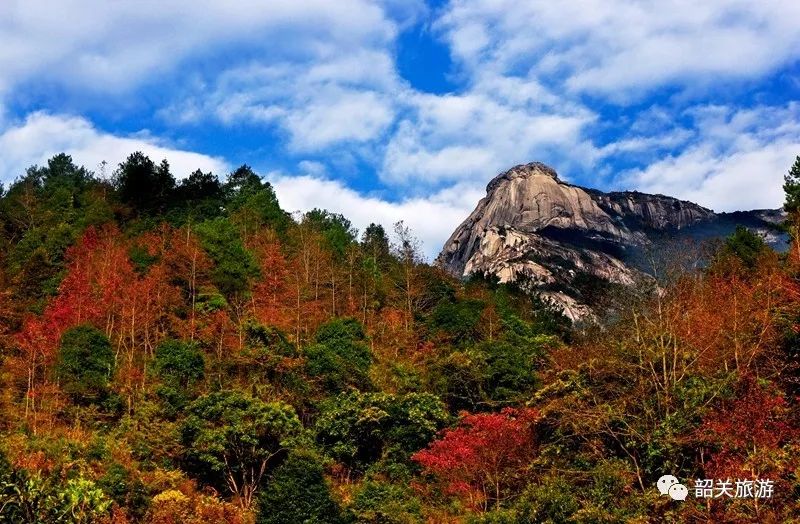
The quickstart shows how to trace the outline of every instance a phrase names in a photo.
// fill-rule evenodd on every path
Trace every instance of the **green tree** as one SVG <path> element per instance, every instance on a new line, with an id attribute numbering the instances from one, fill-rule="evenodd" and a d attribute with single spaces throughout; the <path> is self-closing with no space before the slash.
<path id="1" fill-rule="evenodd" d="M 245 329 L 245 344 L 235 360 L 226 363 L 228 372 L 236 374 L 241 380 L 258 387 L 268 383 L 271 391 L 281 395 L 287 395 L 299 404 L 314 389 L 305 373 L 303 362 L 294 344 L 289 341 L 285 334 L 276 328 L 249 322 Z"/>
<path id="2" fill-rule="evenodd" d="M 785 194 L 785 199 L 784 208 L 789 216 L 787 223 L 790 235 L 794 241 L 798 254 L 800 254 L 800 155 L 798 155 L 793 165 L 784 177 L 784 183 L 783 187 Z"/>
<path id="3" fill-rule="evenodd" d="M 388 293 L 388 286 L 389 280 L 386 278 L 392 265 L 393 260 L 389 240 L 383 226 L 372 223 L 368 226 L 363 233 L 360 247 L 361 261 L 360 265 L 363 276 L 364 294 L 363 298 L 365 307 L 372 311 L 380 307 L 384 302 Z M 357 256 L 351 257 L 354 265 L 357 260 L 358 251 L 350 251 Z"/>
<path id="4" fill-rule="evenodd" d="M 414 497 L 412 489 L 407 486 L 369 479 L 362 483 L 353 501 L 352 507 L 358 524 L 420 524 L 425 522 L 422 511 L 422 505 L 418 499 Z"/>
<path id="5" fill-rule="evenodd" d="M 246 339 L 249 347 L 259 349 L 274 355 L 285 357 L 297 357 L 297 349 L 288 339 L 286 335 L 278 328 L 251 323 L 246 327 Z"/>
<path id="6" fill-rule="evenodd" d="M 256 218 L 258 225 L 272 228 L 280 235 L 284 235 L 291 221 L 289 214 L 280 208 L 279 202 L 272 186 L 268 183 L 264 183 L 260 190 L 249 196 L 243 203 L 239 210 L 240 213 L 248 213 Z"/>
<path id="7" fill-rule="evenodd" d="M 353 318 L 342 318 L 333 320 L 322 325 L 318 329 L 316 335 L 316 341 L 319 343 L 325 343 L 339 341 L 366 341 L 366 336 L 363 325 L 357 320 Z"/>
<path id="8" fill-rule="evenodd" d="M 175 191 L 174 203 L 175 209 L 169 218 L 171 222 L 177 224 L 192 223 L 213 218 L 220 215 L 224 209 L 223 188 L 218 178 L 211 173 L 205 173 L 198 169 L 180 182 Z"/>
<path id="9" fill-rule="evenodd" d="M 249 165 L 244 164 L 229 174 L 223 188 L 227 200 L 230 206 L 237 208 L 243 204 L 249 197 L 261 190 L 263 186 L 261 179 L 252 169 Z"/>
<path id="10" fill-rule="evenodd" d="M 259 497 L 259 510 L 257 524 L 287 524 L 292 523 L 337 524 L 343 522 L 340 509 L 332 498 L 328 484 L 324 477 L 322 464 L 319 458 L 310 452 L 294 451 L 287 458 L 274 472 Z"/>
<path id="11" fill-rule="evenodd" d="M 373 259 L 378 267 L 385 270 L 391 261 L 391 251 L 389 239 L 382 225 L 371 223 L 364 231 L 362 235 L 361 244 L 362 249 L 366 257 Z"/>
<path id="12" fill-rule="evenodd" d="M 183 408 L 191 397 L 196 384 L 205 376 L 205 362 L 202 353 L 195 344 L 190 342 L 168 339 L 161 342 L 155 351 L 154 368 L 162 383 L 156 392 L 164 403 L 168 416 L 173 417 Z"/>
<path id="13" fill-rule="evenodd" d="M 353 469 L 363 471 L 371 464 L 380 459 L 405 462 L 412 453 L 424 447 L 450 419 L 443 402 L 435 396 L 427 393 L 412 393 L 404 395 L 394 395 L 387 393 L 365 393 L 351 392 L 327 400 L 320 405 L 320 414 L 315 424 L 316 440 L 327 455 Z"/>
<path id="14" fill-rule="evenodd" d="M 120 199 L 131 206 L 135 210 L 142 213 L 155 213 L 164 212 L 173 201 L 176 182 L 170 171 L 168 162 L 164 159 L 157 167 L 149 157 L 140 152 L 135 152 L 120 164 L 115 174 L 115 182 Z"/>
<path id="15" fill-rule="evenodd" d="M 222 186 L 218 178 L 211 173 L 205 173 L 198 169 L 191 174 L 186 179 L 182 180 L 177 190 L 180 199 L 189 202 L 197 202 L 207 200 L 216 200 L 221 198 L 222 194 Z"/>
<path id="16" fill-rule="evenodd" d="M 110 190 L 104 182 L 97 179 L 87 169 L 75 165 L 69 155 L 59 154 L 49 159 L 46 166 L 35 166 L 28 169 L 25 175 L 14 182 L 0 199 L 0 225 L 5 243 L 0 243 L 0 249 L 5 253 L 10 275 L 14 278 L 19 296 L 36 299 L 55 293 L 63 266 L 65 252 L 87 226 L 100 224 L 112 220 L 113 214 L 110 203 L 105 196 Z"/>
<path id="17" fill-rule="evenodd" d="M 529 486 L 516 505 L 519 522 L 539 522 L 551 524 L 566 524 L 575 521 L 575 514 L 580 508 L 580 503 L 575 494 L 576 489 L 561 477 L 548 476 L 538 483 Z"/>
<path id="18" fill-rule="evenodd" d="M 247 165 L 242 165 L 229 175 L 228 179 L 223 188 L 228 210 L 245 232 L 245 236 L 259 228 L 270 227 L 280 235 L 284 235 L 291 223 L 291 219 L 288 213 L 281 209 L 273 187 L 267 182 L 263 182 L 259 176 Z"/>
<path id="19" fill-rule="evenodd" d="M 761 237 L 744 226 L 740 225 L 736 227 L 735 232 L 726 238 L 722 249 L 720 253 L 720 258 L 734 257 L 740 261 L 745 268 L 751 269 L 755 267 L 759 258 L 768 252 L 769 248 Z"/>
<path id="20" fill-rule="evenodd" d="M 154 364 L 155 369 L 160 378 L 171 385 L 187 388 L 193 385 L 204 377 L 205 365 L 203 354 L 194 343 L 170 339 L 166 339 L 160 343 L 156 350 Z"/>
<path id="21" fill-rule="evenodd" d="M 455 412 L 464 410 L 474 411 L 486 406 L 487 394 L 484 389 L 485 379 L 488 374 L 487 369 L 486 354 L 476 349 L 471 347 L 463 350 L 453 351 L 439 358 L 433 363 L 429 377 L 433 388 L 445 401 L 450 409 Z"/>
<path id="22" fill-rule="evenodd" d="M 84 325 L 67 330 L 62 336 L 56 363 L 56 373 L 63 389 L 68 394 L 78 403 L 88 403 L 99 402 L 107 395 L 114 366 L 114 355 L 110 342 L 104 333 L 91 326 Z"/>
<path id="23" fill-rule="evenodd" d="M 479 337 L 479 323 L 485 304 L 478 300 L 442 300 L 434 309 L 428 319 L 428 326 L 431 332 L 443 336 L 456 345 L 476 342 Z"/>
<path id="24" fill-rule="evenodd" d="M 188 470 L 207 482 L 220 488 L 225 488 L 237 497 L 242 507 L 249 508 L 258 489 L 270 469 L 284 457 L 301 436 L 302 426 L 293 408 L 280 402 L 266 402 L 235 391 L 220 391 L 199 398 L 188 407 L 188 416 L 180 428 L 181 441 L 184 448 L 184 465 Z"/>
<path id="25" fill-rule="evenodd" d="M 484 378 L 484 388 L 491 403 L 500 404 L 506 404 L 521 401 L 532 394 L 537 384 L 537 368 L 544 353 L 542 344 L 514 344 L 503 340 L 498 341 L 486 341 L 478 345 L 477 349 L 486 356 L 486 374 Z"/>
<path id="26" fill-rule="evenodd" d="M 784 182 L 783 189 L 785 193 L 785 198 L 784 209 L 791 215 L 796 214 L 800 209 L 800 155 L 798 155 L 793 165 L 790 169 L 787 175 L 784 176 Z"/>
<path id="27" fill-rule="evenodd" d="M 252 256 L 245 248 L 236 226 L 229 219 L 221 217 L 206 221 L 198 225 L 197 232 L 203 246 L 215 264 L 212 274 L 212 278 L 215 284 L 221 292 L 229 297 L 243 294 L 249 290 L 250 280 L 258 275 L 258 269 Z"/>
<path id="28" fill-rule="evenodd" d="M 512 331 L 507 331 L 503 338 L 481 342 L 463 349 L 446 354 L 435 363 L 431 379 L 435 388 L 444 398 L 452 410 L 485 410 L 513 404 L 524 400 L 532 394 L 538 385 L 538 369 L 544 361 L 546 349 L 553 341 L 552 337 L 545 335 L 521 336 Z"/>
<path id="29" fill-rule="evenodd" d="M 365 388 L 371 384 L 368 375 L 372 360 L 372 355 L 366 341 L 366 337 L 362 324 L 356 320 L 351 318 L 333 320 L 321 326 L 316 335 L 316 343 L 306 348 L 304 353 L 307 360 L 307 369 L 309 374 L 320 379 L 324 388 L 330 391 L 340 391 L 348 387 Z"/>
<path id="30" fill-rule="evenodd" d="M 344 257 L 348 247 L 356 242 L 356 236 L 357 232 L 352 226 L 351 222 L 341 214 L 331 213 L 325 210 L 314 209 L 303 216 L 303 221 L 312 227 L 312 229 L 321 233 L 329 249 L 338 257 Z"/>

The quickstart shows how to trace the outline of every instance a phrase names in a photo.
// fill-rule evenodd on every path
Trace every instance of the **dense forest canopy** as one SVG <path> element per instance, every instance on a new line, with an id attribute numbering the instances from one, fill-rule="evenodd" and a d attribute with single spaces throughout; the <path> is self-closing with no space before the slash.
<path id="1" fill-rule="evenodd" d="M 341 524 L 600 522 L 784 522 L 800 519 L 800 243 L 800 157 L 785 180 L 792 248 L 780 256 L 743 227 L 719 245 L 702 269 L 675 268 L 599 299 L 614 313 L 602 324 L 575 326 L 541 299 L 490 279 L 458 280 L 423 260 L 413 232 L 401 222 L 390 231 L 375 223 L 359 233 L 346 217 L 319 209 L 293 216 L 281 208 L 273 188 L 245 164 L 222 179 L 199 170 L 178 181 L 165 160 L 158 163 L 137 151 L 117 167 L 111 180 L 96 176 L 62 153 L 31 169 L 2 191 L 0 210 L 0 522 L 297 523 Z M 769 479 L 775 482 L 771 498 L 689 498 L 683 503 L 659 495 L 655 481 L 669 473 L 691 486 L 691 479 Z"/>

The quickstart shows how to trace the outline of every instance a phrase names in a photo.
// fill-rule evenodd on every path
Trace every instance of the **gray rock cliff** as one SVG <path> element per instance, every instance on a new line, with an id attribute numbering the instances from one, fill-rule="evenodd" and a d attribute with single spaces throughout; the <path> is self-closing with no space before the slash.
<path id="1" fill-rule="evenodd" d="M 541 295 L 562 309 L 566 315 L 575 320 L 592 314 L 591 305 L 584 303 L 575 283 L 592 278 L 615 284 L 631 285 L 638 271 L 629 260 L 633 252 L 652 244 L 653 239 L 692 233 L 697 238 L 725 235 L 739 222 L 760 230 L 766 237 L 772 223 L 780 220 L 780 211 L 743 212 L 731 214 L 719 214 L 696 204 L 666 196 L 627 191 L 606 193 L 573 185 L 560 180 L 553 169 L 541 163 L 536 162 L 514 167 L 494 178 L 487 186 L 487 194 L 447 241 L 437 260 L 450 272 L 461 277 L 475 274 L 494 275 L 502 282 L 515 282 Z"/>

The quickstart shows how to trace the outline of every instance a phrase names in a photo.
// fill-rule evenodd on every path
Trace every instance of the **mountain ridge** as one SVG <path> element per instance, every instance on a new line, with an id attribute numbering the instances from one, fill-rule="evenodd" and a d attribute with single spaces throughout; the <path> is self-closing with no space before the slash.
<path id="1" fill-rule="evenodd" d="M 629 261 L 635 252 L 669 238 L 687 238 L 699 239 L 726 236 L 740 223 L 757 231 L 775 245 L 783 238 L 773 230 L 782 217 L 781 210 L 760 210 L 719 213 L 695 203 L 665 195 L 628 191 L 605 192 L 568 183 L 560 179 L 554 169 L 539 161 L 515 166 L 497 175 L 487 185 L 487 194 L 447 240 L 437 260 L 450 273 L 462 277 L 477 274 L 496 276 L 502 282 L 515 282 L 542 295 L 575 321 L 592 314 L 591 307 L 581 300 L 580 292 L 575 289 L 575 281 L 587 275 L 612 284 L 631 285 L 641 270 Z"/>

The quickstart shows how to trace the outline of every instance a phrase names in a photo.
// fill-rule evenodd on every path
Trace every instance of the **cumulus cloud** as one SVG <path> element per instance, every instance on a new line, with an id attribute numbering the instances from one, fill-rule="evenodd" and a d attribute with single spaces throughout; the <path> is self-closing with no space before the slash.
<path id="1" fill-rule="evenodd" d="M 466 85 L 459 92 L 442 95 L 414 93 L 386 146 L 380 174 L 383 181 L 398 187 L 438 187 L 456 181 L 483 181 L 511 165 L 537 159 L 554 165 L 568 177 L 602 187 L 607 174 L 618 165 L 641 165 L 640 174 L 652 163 L 653 174 L 665 160 L 690 152 L 711 162 L 721 159 L 718 147 L 710 148 L 705 142 L 714 132 L 709 124 L 692 128 L 676 126 L 674 118 L 685 111 L 687 100 L 673 99 L 668 107 L 623 110 L 619 117 L 588 96 L 600 95 L 625 108 L 650 90 L 678 85 L 693 89 L 724 79 L 756 79 L 796 60 L 800 41 L 800 29 L 785 17 L 800 10 L 795 3 L 768 0 L 756 3 L 733 0 L 716 0 L 701 3 L 676 0 L 631 3 L 618 1 L 514 2 L 510 0 L 451 0 L 442 11 L 433 27 L 448 45 Z M 671 184 L 645 184 L 634 176 L 628 179 L 645 187 L 686 191 Z M 748 151 L 745 145 L 729 153 Z"/>
<path id="2" fill-rule="evenodd" d="M 452 0 L 433 11 L 421 0 L 276 0 L 266 5 L 252 0 L 144 0 L 136 3 L 71 0 L 59 1 L 0 2 L 0 155 L 0 176 L 7 180 L 28 166 L 64 149 L 93 169 L 102 159 L 113 165 L 137 148 L 156 158 L 167 157 L 180 175 L 199 167 L 220 173 L 228 168 L 223 159 L 187 151 L 149 135 L 113 136 L 82 117 L 43 112 L 25 114 L 1 109 L 35 107 L 19 94 L 31 85 L 101 101 L 114 99 L 157 111 L 164 124 L 188 135 L 202 127 L 253 131 L 253 140 L 266 136 L 258 151 L 269 149 L 276 165 L 298 165 L 303 176 L 272 175 L 288 206 L 301 210 L 316 206 L 342 212 L 363 228 L 375 216 L 387 226 L 399 219 L 412 221 L 431 255 L 480 196 L 487 179 L 512 165 L 537 159 L 554 165 L 564 177 L 588 185 L 637 189 L 679 195 L 719 209 L 778 205 L 781 176 L 797 145 L 800 117 L 796 105 L 749 108 L 708 104 L 714 97 L 711 87 L 722 81 L 750 94 L 748 85 L 798 61 L 800 4 L 786 0 L 643 1 L 583 0 L 517 2 L 510 0 Z M 419 21 L 447 46 L 453 62 L 453 91 L 426 94 L 399 74 L 397 57 L 403 31 Z M 358 175 L 376 179 L 358 185 L 384 191 L 366 195 L 348 189 L 344 181 Z M 660 105 L 647 107 L 647 94 L 656 94 Z M 153 85 L 155 95 L 138 97 Z"/>
<path id="3" fill-rule="evenodd" d="M 791 103 L 784 107 L 765 106 L 742 110 L 724 106 L 702 106 L 687 110 L 694 117 L 694 126 L 690 132 L 695 136 L 690 145 L 679 152 L 652 163 L 643 168 L 631 170 L 620 175 L 616 184 L 622 187 L 631 187 L 648 192 L 662 193 L 690 200 L 719 211 L 780 207 L 783 202 L 782 181 L 785 174 L 800 150 L 800 104 Z"/>
<path id="4" fill-rule="evenodd" d="M 172 172 L 179 178 L 187 176 L 196 169 L 213 172 L 220 175 L 229 170 L 226 162 L 222 159 L 170 146 L 157 139 L 144 136 L 117 136 L 99 131 L 86 118 L 37 112 L 30 115 L 23 121 L 9 127 L 0 133 L 0 181 L 9 182 L 24 173 L 26 168 L 35 164 L 43 165 L 53 155 L 63 152 L 70 154 L 75 162 L 97 171 L 102 161 L 107 162 L 110 176 L 112 170 L 132 152 L 141 151 L 157 161 L 166 158 L 170 163 Z"/>
<path id="5" fill-rule="evenodd" d="M 317 151 L 342 142 L 361 142 L 376 139 L 393 120 L 398 93 L 402 88 L 394 68 L 394 63 L 387 51 L 376 49 L 361 49 L 348 54 L 298 63 L 287 62 L 269 65 L 256 62 L 226 70 L 216 80 L 212 89 L 201 88 L 187 100 L 173 105 L 162 112 L 163 119 L 192 123 L 213 117 L 227 125 L 246 123 L 260 123 L 277 124 L 288 132 L 290 149 L 297 151 Z"/>
<path id="6" fill-rule="evenodd" d="M 212 118 L 227 125 L 273 125 L 285 132 L 290 153 L 326 152 L 347 147 L 367 146 L 368 161 L 376 166 L 382 182 L 403 191 L 422 183 L 428 191 L 456 181 L 480 181 L 509 165 L 537 158 L 566 160 L 570 155 L 559 155 L 559 150 L 581 148 L 581 130 L 594 119 L 594 114 L 579 103 L 565 99 L 531 79 L 507 76 L 488 68 L 468 72 L 463 90 L 441 95 L 418 92 L 398 74 L 395 61 L 396 33 L 390 32 L 385 40 L 362 41 L 359 47 L 343 48 L 335 41 L 308 56 L 258 56 L 247 63 L 228 67 L 214 78 L 190 88 L 189 94 L 160 112 L 165 121 L 195 124 Z M 385 23 L 396 29 L 403 25 L 387 14 Z"/>
<path id="7" fill-rule="evenodd" d="M 534 159 L 566 161 L 567 156 L 558 152 L 569 150 L 574 151 L 582 147 L 582 130 L 597 117 L 594 113 L 578 104 L 563 101 L 535 82 L 522 82 L 517 79 L 491 77 L 482 79 L 464 94 L 433 95 L 417 93 L 409 99 L 411 109 L 387 144 L 381 175 L 385 181 L 398 184 L 420 183 L 435 187 L 443 182 L 462 181 L 485 182 L 486 178 L 507 167 Z"/>
<path id="8" fill-rule="evenodd" d="M 370 0 L 348 0 L 333 2 L 325 0 L 274 0 L 267 3 L 249 0 L 142 0 L 135 2 L 109 2 L 102 0 L 69 0 L 57 2 L 45 0 L 0 3 L 0 41 L 0 69 L 5 87 L 34 78 L 44 78 L 55 83 L 103 92 L 123 91 L 149 80 L 157 73 L 169 72 L 180 62 L 204 53 L 223 52 L 240 46 L 265 56 L 310 56 L 332 48 L 340 50 L 354 49 L 371 43 L 391 41 L 397 30 L 397 25 L 386 17 L 386 10 L 391 9 L 403 20 L 417 15 L 421 8 L 419 2 L 410 2 L 403 6 L 396 2 L 383 3 Z"/>
<path id="9" fill-rule="evenodd" d="M 398 201 L 390 201 L 377 196 L 363 195 L 345 186 L 342 182 L 313 175 L 292 176 L 273 172 L 268 178 L 275 188 L 282 208 L 293 211 L 307 211 L 317 207 L 345 215 L 361 232 L 372 222 L 381 224 L 388 232 L 392 231 L 393 224 L 402 220 L 422 242 L 423 250 L 428 260 L 433 260 L 441 249 L 445 241 L 455 228 L 472 210 L 483 193 L 468 187 L 452 187 L 423 198 L 411 198 Z"/>
<path id="10" fill-rule="evenodd" d="M 790 0 L 766 0 L 755 2 L 744 0 L 650 0 L 639 2 L 616 0 L 582 0 L 517 2 L 512 0 L 451 0 L 437 25 L 449 43 L 454 56 L 466 67 L 475 70 L 489 68 L 499 73 L 545 78 L 572 91 L 606 94 L 616 98 L 671 83 L 683 85 L 717 81 L 721 78 L 746 79 L 759 77 L 796 60 L 800 37 L 800 27 L 794 22 L 800 15 L 800 4 Z"/>

